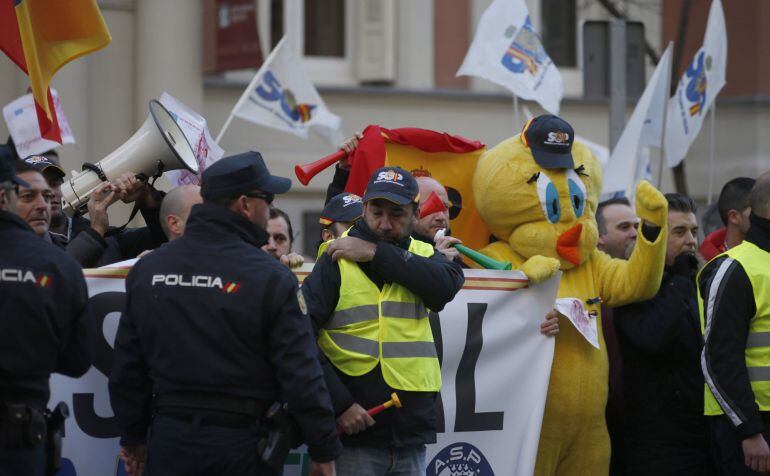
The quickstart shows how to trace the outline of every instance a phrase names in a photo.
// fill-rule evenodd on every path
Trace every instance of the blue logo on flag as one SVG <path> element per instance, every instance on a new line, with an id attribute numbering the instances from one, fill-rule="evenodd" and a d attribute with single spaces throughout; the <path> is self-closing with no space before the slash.
<path id="1" fill-rule="evenodd" d="M 531 75 L 535 76 L 540 68 L 550 62 L 550 60 L 542 44 L 541 37 L 533 28 L 530 17 L 528 15 L 524 24 L 519 31 L 515 33 L 514 39 L 501 60 L 502 64 L 510 71 L 516 73 L 521 73 L 528 71 Z M 516 27 L 510 27 L 515 30 Z"/>
<path id="2" fill-rule="evenodd" d="M 460 442 L 448 445 L 443 449 L 431 460 L 426 469 L 426 476 L 494 476 L 494 473 L 488 461 L 478 448 L 468 443 Z"/>
<path id="3" fill-rule="evenodd" d="M 267 102 L 279 101 L 282 110 L 289 120 L 295 123 L 307 123 L 312 117 L 312 112 L 317 106 L 305 103 L 298 104 L 292 91 L 288 89 L 284 89 L 272 72 L 268 70 L 264 75 L 262 83 L 256 89 L 257 96 Z"/>
<path id="4" fill-rule="evenodd" d="M 701 51 L 686 71 L 687 84 L 685 92 L 686 97 L 689 102 L 689 112 L 690 116 L 694 116 L 700 113 L 703 106 L 706 100 L 707 85 L 706 70 L 709 65 L 704 63 L 705 56 L 705 52 Z M 707 58 L 706 63 L 710 62 Z"/>

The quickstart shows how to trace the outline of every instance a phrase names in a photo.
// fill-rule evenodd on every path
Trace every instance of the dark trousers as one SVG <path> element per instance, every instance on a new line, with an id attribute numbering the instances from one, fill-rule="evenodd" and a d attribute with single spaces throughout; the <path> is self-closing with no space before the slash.
<path id="1" fill-rule="evenodd" d="M 715 457 L 722 476 L 730 476 L 757 475 L 761 474 L 751 470 L 746 466 L 742 446 L 742 441 L 738 436 L 733 425 L 725 415 L 708 417 L 712 433 L 716 448 Z M 762 412 L 762 416 L 765 426 L 765 430 L 763 434 L 766 441 L 770 442 L 770 415 L 766 412 Z"/>
<path id="2" fill-rule="evenodd" d="M 0 476 L 44 476 L 45 472 L 45 449 L 44 445 L 40 445 L 32 447 L 27 445 L 9 444 L 0 435 Z"/>
<path id="3" fill-rule="evenodd" d="M 192 417 L 186 420 L 167 415 L 156 415 L 153 420 L 147 451 L 145 476 L 162 476 L 231 475 L 272 475 L 277 474 L 262 463 L 257 453 L 258 431 L 256 424 L 240 428 L 231 428 L 209 424 L 200 417 Z"/>

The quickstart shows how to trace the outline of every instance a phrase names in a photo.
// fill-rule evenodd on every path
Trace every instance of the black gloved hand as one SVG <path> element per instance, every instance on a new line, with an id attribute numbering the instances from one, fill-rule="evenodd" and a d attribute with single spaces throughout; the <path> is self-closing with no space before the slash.
<path id="1" fill-rule="evenodd" d="M 671 267 L 671 274 L 689 278 L 693 278 L 696 276 L 698 267 L 698 260 L 694 254 L 685 252 L 676 257 L 672 266 Z"/>

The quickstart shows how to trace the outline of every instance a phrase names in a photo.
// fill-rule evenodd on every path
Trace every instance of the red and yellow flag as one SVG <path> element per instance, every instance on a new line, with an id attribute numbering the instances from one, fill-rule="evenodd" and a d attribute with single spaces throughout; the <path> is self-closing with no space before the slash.
<path id="1" fill-rule="evenodd" d="M 41 131 L 44 138 L 62 142 L 49 89 L 51 79 L 59 69 L 72 60 L 102 48 L 110 43 L 111 37 L 95 0 L 0 0 L 0 49 L 29 76 L 31 89 L 35 100 Z"/>
<path id="2" fill-rule="evenodd" d="M 412 128 L 386 129 L 372 124 L 364 130 L 363 137 L 350 159 L 352 165 L 349 179 L 344 191 L 363 196 L 368 181 L 374 171 L 383 166 L 399 166 L 411 172 L 415 177 L 430 176 L 445 186 L 452 205 L 450 209 L 450 222 L 453 236 L 462 240 L 465 245 L 471 248 L 480 249 L 489 243 L 489 230 L 476 210 L 472 186 L 472 179 L 478 158 L 486 150 L 484 144 L 458 136 L 424 129 Z"/>

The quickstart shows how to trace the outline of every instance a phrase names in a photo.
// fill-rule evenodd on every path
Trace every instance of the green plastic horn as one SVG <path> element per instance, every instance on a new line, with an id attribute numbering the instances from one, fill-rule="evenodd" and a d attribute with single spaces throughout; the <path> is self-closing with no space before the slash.
<path id="1" fill-rule="evenodd" d="M 461 253 L 475 262 L 487 269 L 500 270 L 512 270 L 512 263 L 498 261 L 491 258 L 461 244 L 457 244 L 453 246 Z"/>

